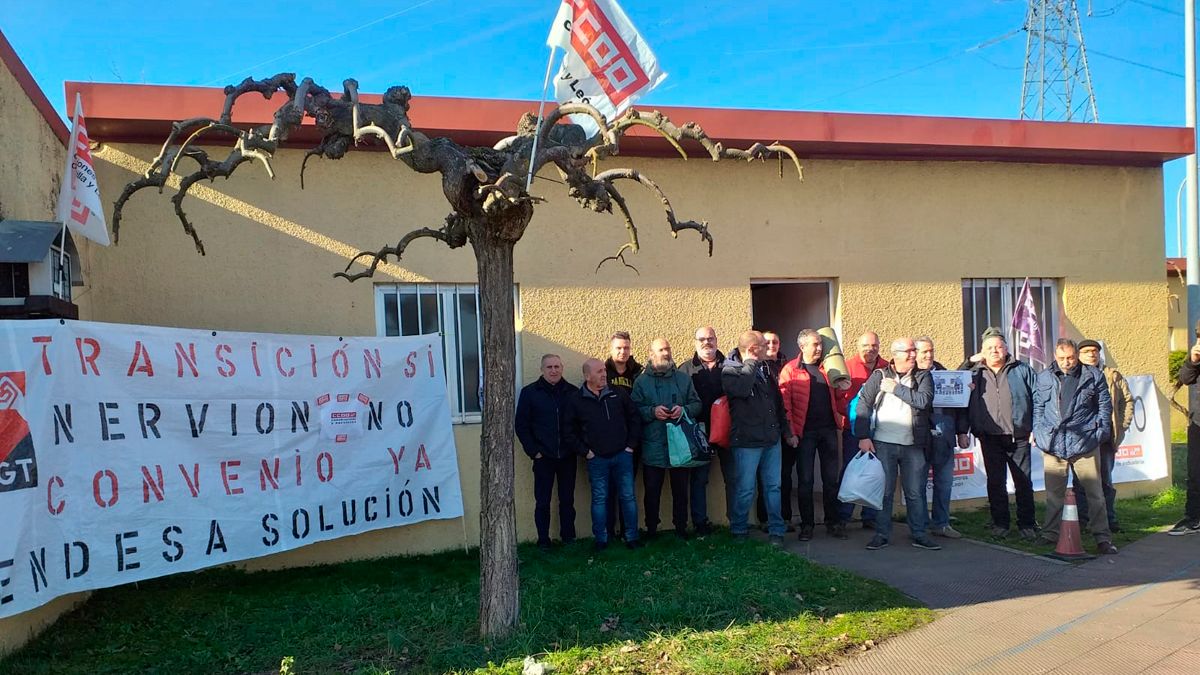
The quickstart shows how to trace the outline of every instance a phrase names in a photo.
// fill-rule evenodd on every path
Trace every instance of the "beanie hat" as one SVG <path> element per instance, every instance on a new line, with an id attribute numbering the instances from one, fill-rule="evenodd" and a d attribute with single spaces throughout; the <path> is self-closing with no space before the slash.
<path id="1" fill-rule="evenodd" d="M 1086 339 L 1079 342 L 1077 346 L 1078 350 L 1081 351 L 1086 348 L 1095 348 L 1100 351 L 1101 346 L 1096 340 L 1090 339 Z"/>

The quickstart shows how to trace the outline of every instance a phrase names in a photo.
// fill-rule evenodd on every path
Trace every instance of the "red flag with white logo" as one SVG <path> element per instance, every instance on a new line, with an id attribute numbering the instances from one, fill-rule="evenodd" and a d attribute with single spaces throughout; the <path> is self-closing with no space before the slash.
<path id="1" fill-rule="evenodd" d="M 75 233 L 105 246 L 110 244 L 109 236 L 90 150 L 90 141 L 87 131 L 80 97 L 77 92 L 71 134 L 67 150 L 67 160 L 55 218 Z"/>
<path id="2" fill-rule="evenodd" d="M 563 0 L 547 40 L 548 47 L 563 47 L 565 55 L 555 80 L 555 99 L 561 103 L 580 101 L 590 103 L 609 120 L 616 118 L 637 99 L 661 83 L 667 76 L 659 67 L 655 56 L 619 5 L 615 0 Z M 571 121 L 581 126 L 591 135 L 599 130 L 590 116 L 574 115 Z"/>

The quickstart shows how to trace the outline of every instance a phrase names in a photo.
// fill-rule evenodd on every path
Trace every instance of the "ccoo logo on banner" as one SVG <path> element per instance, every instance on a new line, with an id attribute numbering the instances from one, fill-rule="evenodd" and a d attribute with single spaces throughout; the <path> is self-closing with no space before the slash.
<path id="1" fill-rule="evenodd" d="M 262 556 L 376 529 L 462 516 L 463 506 L 439 341 L 435 335 L 400 338 L 339 338 L 200 331 L 53 320 L 0 323 L 0 411 L 0 618 L 29 610 L 62 595 Z"/>
<path id="2" fill-rule="evenodd" d="M 1131 424 L 1118 449 L 1113 472 L 1113 484 L 1163 478 L 1167 476 L 1167 457 L 1165 439 L 1159 412 L 1158 397 L 1152 375 L 1139 375 L 1126 378 L 1134 403 Z M 952 500 L 987 497 L 987 477 L 978 440 L 973 437 L 971 446 L 966 449 L 956 449 Z M 1044 472 L 1043 453 L 1034 447 L 1031 452 L 1031 471 L 1034 491 L 1044 490 Z M 1009 494 L 1016 492 L 1010 475 L 1006 483 Z"/>

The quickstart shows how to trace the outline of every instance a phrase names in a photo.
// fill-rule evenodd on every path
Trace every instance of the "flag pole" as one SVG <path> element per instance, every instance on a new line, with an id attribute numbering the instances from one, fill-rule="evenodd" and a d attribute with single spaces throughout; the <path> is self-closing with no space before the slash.
<path id="1" fill-rule="evenodd" d="M 64 175 L 64 182 L 60 190 L 73 189 L 74 181 L 68 181 L 73 165 L 73 160 L 75 153 L 76 134 L 78 127 L 78 120 L 81 103 L 81 95 L 77 90 L 72 120 L 71 134 L 67 146 L 67 163 Z M 67 221 L 70 212 L 68 207 L 67 216 L 63 218 L 60 240 L 60 254 L 59 267 L 57 271 L 58 283 L 63 284 L 63 270 L 65 263 L 65 255 L 67 232 Z M 62 289 L 63 296 L 67 293 L 66 289 Z"/>
<path id="2" fill-rule="evenodd" d="M 553 45 L 551 46 L 549 52 L 542 91 L 537 114 L 537 121 L 531 151 L 526 186 L 526 192 L 530 189 L 532 183 L 534 172 L 534 165 L 536 154 L 543 118 L 543 113 L 549 81 L 550 80 L 555 53 Z"/>

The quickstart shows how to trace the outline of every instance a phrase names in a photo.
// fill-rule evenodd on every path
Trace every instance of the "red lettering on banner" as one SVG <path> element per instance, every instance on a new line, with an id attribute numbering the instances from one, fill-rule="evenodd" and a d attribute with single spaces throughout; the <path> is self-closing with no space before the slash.
<path id="1" fill-rule="evenodd" d="M 310 347 L 311 367 L 312 377 L 317 378 L 317 355 L 315 345 L 310 343 Z"/>
<path id="2" fill-rule="evenodd" d="M 258 345 L 256 341 L 251 341 L 251 350 L 252 362 L 254 367 L 255 375 L 260 377 L 262 375 L 258 360 L 257 347 Z"/>
<path id="3" fill-rule="evenodd" d="M 571 34 L 572 46 L 613 103 L 617 107 L 637 90 L 649 83 L 648 77 L 630 48 L 594 0 L 572 0 L 575 10 Z"/>
<path id="4" fill-rule="evenodd" d="M 414 378 L 416 370 L 415 359 L 418 353 L 414 351 L 409 353 L 406 359 L 406 366 L 403 372 L 406 378 Z"/>
<path id="5" fill-rule="evenodd" d="M 223 377 L 232 377 L 237 371 L 236 364 L 229 359 L 225 358 L 224 354 L 228 354 L 232 352 L 232 347 L 227 344 L 218 344 L 215 349 L 215 355 L 217 359 L 221 364 L 217 369 L 219 374 Z"/>
<path id="6" fill-rule="evenodd" d="M 139 340 L 135 342 L 134 353 L 126 375 L 130 377 L 136 372 L 141 372 L 150 377 L 154 376 L 153 366 L 148 352 L 141 341 Z"/>
<path id="7" fill-rule="evenodd" d="M 117 503 L 119 494 L 118 485 L 118 480 L 116 475 L 111 469 L 105 469 L 95 473 L 93 480 L 93 494 L 95 502 L 101 507 L 105 508 L 113 506 Z M 109 495 L 107 499 L 102 498 L 100 483 L 102 478 L 107 479 L 109 483 Z"/>
<path id="8" fill-rule="evenodd" d="M 1118 450 L 1115 457 L 1117 459 L 1125 459 L 1138 458 L 1143 456 L 1143 447 L 1140 445 L 1123 445 Z"/>
<path id="9" fill-rule="evenodd" d="M 189 477 L 187 470 L 183 464 L 179 464 L 178 466 L 183 476 L 185 482 L 193 498 L 198 497 L 199 483 L 199 463 L 193 463 L 192 473 Z"/>
<path id="10" fill-rule="evenodd" d="M 61 477 L 57 476 L 53 476 L 47 483 L 47 504 L 48 510 L 51 515 L 59 515 L 65 510 L 65 501 L 61 499 L 56 503 L 54 501 L 53 489 L 56 487 L 62 488 L 65 484 Z"/>
<path id="11" fill-rule="evenodd" d="M 374 377 L 381 378 L 382 360 L 380 352 L 378 349 L 373 350 L 363 349 L 364 365 L 364 369 L 367 379 L 371 379 L 374 371 Z"/>
<path id="12" fill-rule="evenodd" d="M 82 374 L 87 376 L 89 365 L 94 375 L 99 376 L 99 372 L 95 362 L 100 354 L 101 348 L 97 340 L 93 338 L 75 338 L 76 346 L 80 361 Z M 89 353 L 85 357 L 84 350 L 84 344 L 89 348 Z"/>
<path id="13" fill-rule="evenodd" d="M 184 364 L 187 364 L 192 373 L 193 377 L 199 377 L 197 363 L 195 343 L 188 343 L 186 350 L 182 344 L 177 342 L 175 347 L 177 362 L 177 377 L 182 378 L 184 375 Z"/>
<path id="14" fill-rule="evenodd" d="M 285 372 L 282 362 L 282 355 L 286 354 L 289 359 L 293 356 L 292 351 L 286 347 L 281 347 L 276 350 L 275 358 L 278 371 L 285 377 L 292 377 L 295 372 L 295 366 L 290 366 Z"/>
<path id="15" fill-rule="evenodd" d="M 52 336 L 35 336 L 31 338 L 33 343 L 42 345 L 41 350 L 41 356 L 43 368 L 46 375 L 51 375 L 52 371 L 47 352 L 48 350 L 48 346 L 52 341 Z"/>
<path id="16" fill-rule="evenodd" d="M 435 377 L 436 372 L 434 358 L 431 347 L 427 347 L 428 351 L 427 352 L 429 368 L 429 373 L 431 378 Z"/>
<path id="17" fill-rule="evenodd" d="M 227 495 L 243 494 L 244 489 L 240 487 L 231 487 L 231 482 L 236 482 L 239 478 L 239 474 L 229 470 L 241 466 L 241 460 L 224 460 L 220 462 L 220 471 L 223 484 Z"/>
<path id="18" fill-rule="evenodd" d="M 399 475 L 400 467 L 400 462 L 404 456 L 405 446 L 400 446 L 398 453 L 390 447 L 386 448 L 393 462 L 395 475 Z"/>
<path id="19" fill-rule="evenodd" d="M 975 472 L 974 461 L 974 457 L 973 453 L 969 453 L 955 454 L 954 458 L 953 475 L 958 476 L 970 475 Z"/>
<path id="20" fill-rule="evenodd" d="M 417 460 L 415 466 L 414 473 L 424 468 L 428 469 L 432 468 L 430 461 L 423 444 L 421 444 L 418 449 Z"/>
<path id="21" fill-rule="evenodd" d="M 269 465 L 266 458 L 261 460 L 260 475 L 260 489 L 265 492 L 269 481 L 273 489 L 279 489 L 279 485 L 278 481 L 280 470 L 280 458 L 275 456 L 273 468 Z"/>
<path id="22" fill-rule="evenodd" d="M 316 462 L 317 477 L 320 482 L 328 482 L 333 479 L 334 473 L 334 465 L 332 455 L 327 452 L 322 452 L 318 454 Z M 325 465 L 325 470 L 321 469 L 323 461 Z"/>
<path id="23" fill-rule="evenodd" d="M 155 465 L 155 475 L 152 476 L 148 467 L 143 465 L 141 469 L 143 476 L 143 502 L 148 504 L 150 497 L 150 493 L 153 492 L 156 500 L 160 502 L 164 500 L 164 479 L 161 465 Z"/>

